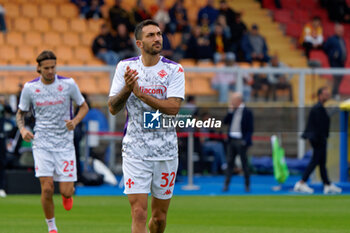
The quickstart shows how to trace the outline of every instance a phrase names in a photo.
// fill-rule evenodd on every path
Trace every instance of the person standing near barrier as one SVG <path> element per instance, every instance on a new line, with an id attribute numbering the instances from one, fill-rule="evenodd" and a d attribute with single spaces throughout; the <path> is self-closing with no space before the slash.
<path id="1" fill-rule="evenodd" d="M 180 109 L 181 103 L 184 98 L 184 89 L 185 83 L 183 66 L 159 55 L 162 49 L 162 33 L 157 23 L 151 20 L 145 20 L 138 24 L 135 29 L 136 44 L 141 51 L 141 56 L 131 58 L 121 61 L 117 66 L 110 91 L 108 104 L 110 112 L 115 115 L 126 106 L 128 113 L 126 131 L 122 144 L 123 170 L 125 188 L 124 192 L 128 197 L 131 208 L 132 224 L 132 233 L 147 233 L 146 225 L 147 217 L 148 193 L 152 193 L 152 214 L 148 226 L 150 233 L 161 233 L 165 231 L 167 214 L 174 188 L 176 174 L 178 166 L 178 145 L 175 127 L 161 128 L 160 121 L 162 114 L 171 115 L 176 115 Z"/>
<path id="2" fill-rule="evenodd" d="M 64 208 L 68 211 L 72 208 L 73 204 L 74 182 L 77 180 L 76 167 L 75 151 L 73 143 L 73 131 L 78 123 L 82 120 L 88 111 L 88 107 L 78 87 L 73 79 L 56 75 L 56 55 L 51 51 L 44 51 L 37 56 L 37 71 L 41 76 L 25 84 L 21 94 L 20 100 L 16 117 L 17 124 L 23 139 L 28 142 L 33 141 L 33 154 L 35 165 L 35 175 L 39 178 L 41 186 L 41 201 L 47 224 L 49 233 L 57 233 L 57 228 L 55 223 L 53 195 L 54 193 L 54 181 L 59 182 L 59 186 Z M 31 108 L 35 113 L 35 121 L 34 134 L 25 127 L 24 116 Z M 72 99 L 80 108 L 77 114 L 73 119 Z"/>
<path id="3" fill-rule="evenodd" d="M 328 57 L 329 63 L 332 68 L 344 68 L 346 63 L 347 55 L 346 43 L 343 37 L 344 33 L 344 26 L 338 23 L 336 23 L 334 28 L 335 32 L 335 35 L 334 35 L 329 38 L 328 38 L 323 47 Z M 339 92 L 339 87 L 341 83 L 343 78 L 343 74 L 337 74 L 333 75 L 333 82 L 332 97 L 337 99 L 339 100 L 340 99 Z"/>
<path id="4" fill-rule="evenodd" d="M 309 115 L 306 127 L 302 135 L 303 139 L 309 139 L 311 145 L 313 149 L 313 154 L 311 159 L 303 175 L 301 180 L 296 183 L 294 187 L 294 191 L 299 192 L 308 193 L 313 194 L 314 190 L 306 184 L 309 177 L 318 164 L 319 165 L 321 177 L 324 185 L 324 194 L 337 193 L 341 193 L 342 189 L 330 183 L 327 173 L 326 163 L 327 149 L 327 139 L 329 135 L 330 123 L 330 118 L 324 105 L 330 98 L 330 93 L 327 87 L 322 87 L 317 91 L 318 101 L 312 108 Z"/>
<path id="5" fill-rule="evenodd" d="M 231 94 L 228 113 L 223 122 L 229 126 L 228 130 L 227 157 L 228 166 L 226 170 L 226 177 L 224 186 L 223 191 L 225 192 L 229 190 L 229 186 L 232 173 L 235 163 L 235 159 L 238 154 L 240 155 L 243 170 L 244 174 L 245 184 L 245 191 L 248 192 L 250 191 L 250 178 L 248 160 L 247 156 L 247 152 L 248 148 L 252 145 L 252 137 L 254 128 L 253 119 L 253 114 L 251 110 L 245 106 L 243 101 L 243 97 L 241 93 L 236 92 Z"/>

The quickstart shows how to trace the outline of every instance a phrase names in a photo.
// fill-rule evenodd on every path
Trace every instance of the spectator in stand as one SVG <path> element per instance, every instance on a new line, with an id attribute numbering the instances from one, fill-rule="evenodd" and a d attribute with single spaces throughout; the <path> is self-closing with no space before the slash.
<path id="1" fill-rule="evenodd" d="M 184 6 L 184 0 L 176 0 L 175 4 L 173 6 L 169 11 L 170 21 L 169 25 L 169 29 L 171 33 L 180 32 L 186 33 L 190 32 L 190 28 L 187 15 L 187 11 L 185 7 Z"/>
<path id="2" fill-rule="evenodd" d="M 217 24 L 221 26 L 222 26 L 223 30 L 223 34 L 224 33 L 226 37 L 231 39 L 231 30 L 228 24 L 227 25 L 227 21 L 225 15 L 221 14 L 219 14 L 216 24 L 215 24 L 214 27 L 215 29 L 215 26 Z M 214 31 L 214 29 L 213 29 L 210 31 Z"/>
<path id="3" fill-rule="evenodd" d="M 91 0 L 89 5 L 89 9 L 87 13 L 85 14 L 85 18 L 88 19 L 92 19 L 90 18 L 96 19 L 103 18 L 100 8 L 100 1 L 98 0 Z"/>
<path id="4" fill-rule="evenodd" d="M 328 13 L 330 20 L 337 22 L 339 22 L 350 23 L 350 9 L 346 1 L 347 0 L 328 0 L 326 4 L 327 7 L 326 8 L 328 11 Z"/>
<path id="5" fill-rule="evenodd" d="M 161 55 L 170 59 L 173 60 L 174 50 L 173 51 L 171 43 L 166 33 L 162 33 L 163 43 L 163 48 L 161 54 Z M 160 30 L 163 32 L 165 31 L 165 27 L 166 27 L 164 23 L 158 23 L 159 25 Z"/>
<path id="6" fill-rule="evenodd" d="M 102 24 L 100 30 L 101 30 L 99 35 L 94 39 L 92 47 L 93 54 L 98 58 L 105 62 L 106 64 L 111 65 L 115 65 L 119 62 L 120 58 L 117 53 L 113 51 L 114 41 L 114 39 L 110 32 L 109 26 L 106 24 Z"/>
<path id="7" fill-rule="evenodd" d="M 345 42 L 343 36 L 344 32 L 344 28 L 343 25 L 339 24 L 335 24 L 335 35 L 334 35 L 327 40 L 324 45 L 324 50 L 326 53 L 328 57 L 330 66 L 333 68 L 344 68 L 347 56 L 347 51 Z M 333 85 L 332 96 L 337 99 L 339 99 L 339 87 L 341 82 L 343 78 L 343 75 L 334 75 L 333 78 Z"/>
<path id="8" fill-rule="evenodd" d="M 199 10 L 198 14 L 197 23 L 198 24 L 202 23 L 201 22 L 202 17 L 206 15 L 209 21 L 209 25 L 213 25 L 215 23 L 218 16 L 219 12 L 214 6 L 214 0 L 207 0 L 207 5 Z"/>
<path id="9" fill-rule="evenodd" d="M 231 29 L 232 27 L 236 20 L 236 16 L 237 12 L 236 12 L 232 9 L 231 9 L 226 0 L 221 0 L 220 3 L 219 9 L 219 13 L 220 15 L 224 15 L 228 24 Z"/>
<path id="10" fill-rule="evenodd" d="M 4 15 L 5 14 L 5 10 L 1 4 L 0 5 L 0 31 L 3 31 L 1 32 L 6 33 L 7 29 Z"/>
<path id="11" fill-rule="evenodd" d="M 136 4 L 132 11 L 132 17 L 133 17 L 136 24 L 137 24 L 147 19 L 151 19 L 151 15 L 147 10 L 144 5 L 142 0 L 137 0 Z"/>
<path id="12" fill-rule="evenodd" d="M 305 51 L 305 54 L 308 60 L 310 58 L 310 54 L 311 50 L 316 49 L 320 49 L 322 48 L 323 40 L 323 32 L 321 24 L 321 20 L 320 17 L 316 16 L 312 19 L 311 23 L 307 23 L 304 27 L 303 32 L 300 38 L 300 44 L 304 47 Z"/>
<path id="13" fill-rule="evenodd" d="M 71 0 L 71 2 L 75 4 L 78 7 L 80 16 L 82 18 L 84 18 L 86 14 L 89 10 L 89 0 Z"/>
<path id="14" fill-rule="evenodd" d="M 199 129 L 199 133 L 203 133 L 204 134 L 199 137 L 201 147 L 200 148 L 200 149 L 202 160 L 208 160 L 208 158 L 211 154 L 214 158 L 214 159 L 211 164 L 211 174 L 214 175 L 218 174 L 219 168 L 224 172 L 227 168 L 226 155 L 223 141 L 222 140 L 210 137 L 210 133 L 216 133 L 209 129 L 204 127 Z M 209 119 L 210 117 L 209 113 L 205 112 L 202 115 L 202 120 L 205 121 Z"/>
<path id="15" fill-rule="evenodd" d="M 244 35 L 247 31 L 247 28 L 245 24 L 241 19 L 241 14 L 239 13 L 237 13 L 234 22 L 231 26 L 231 41 L 232 51 L 237 55 L 239 55 L 241 53 L 240 44 L 242 39 Z"/>
<path id="16" fill-rule="evenodd" d="M 212 49 L 210 45 L 210 41 L 208 36 L 204 36 L 201 32 L 201 27 L 199 26 L 195 26 L 192 30 L 192 32 L 189 40 L 187 44 L 187 48 L 185 57 L 188 58 L 192 58 L 196 60 L 196 61 L 206 59 L 212 59 L 212 55 L 213 55 Z"/>
<path id="17" fill-rule="evenodd" d="M 135 42 L 131 39 L 130 34 L 125 24 L 119 24 L 117 28 L 117 34 L 114 41 L 114 47 L 113 49 L 117 54 L 120 59 L 121 60 L 135 56 L 136 56 L 136 53 L 134 47 Z"/>
<path id="18" fill-rule="evenodd" d="M 251 28 L 250 32 L 243 36 L 243 37 L 241 41 L 241 46 L 244 54 L 245 60 L 245 61 L 250 62 L 254 61 L 267 62 L 269 61 L 268 50 L 267 45 L 265 39 L 262 35 L 260 35 L 258 27 L 256 24 L 253 24 Z"/>
<path id="19" fill-rule="evenodd" d="M 235 54 L 231 51 L 230 50 L 231 46 L 230 41 L 230 37 L 227 36 L 224 32 L 222 25 L 218 24 L 216 24 L 214 30 L 214 31 L 210 36 L 210 42 L 212 49 L 213 53 L 214 52 L 213 56 L 213 60 L 216 65 L 219 61 L 224 61 L 226 58 L 230 60 L 235 60 Z"/>
<path id="20" fill-rule="evenodd" d="M 267 77 L 268 84 L 268 88 L 267 99 L 271 93 L 272 91 L 273 99 L 275 102 L 277 99 L 276 93 L 278 89 L 285 90 L 286 88 L 289 92 L 289 101 L 293 101 L 293 97 L 292 86 L 289 81 L 292 76 L 286 77 L 286 75 L 281 73 L 277 73 L 279 74 L 269 74 Z M 285 68 L 287 67 L 284 63 L 280 62 L 278 56 L 276 55 L 272 56 L 268 65 L 269 67 L 278 68 Z"/>
<path id="21" fill-rule="evenodd" d="M 237 74 L 234 72 L 231 71 L 227 72 L 218 72 L 214 77 L 211 82 L 211 87 L 216 90 L 218 91 L 219 97 L 219 103 L 220 103 L 224 104 L 228 102 L 228 97 L 230 92 L 232 92 L 237 91 L 236 86 L 237 78 Z M 251 87 L 252 79 L 250 75 L 244 72 L 243 77 L 243 97 L 244 101 L 248 102 L 250 101 L 251 93 Z M 225 60 L 225 67 L 238 67 L 237 63 L 236 63 L 234 58 L 229 58 L 228 56 Z"/>
<path id="22" fill-rule="evenodd" d="M 204 14 L 202 17 L 199 25 L 201 29 L 201 33 L 206 36 L 209 36 L 212 30 L 212 27 L 210 27 L 215 25 L 210 25 L 208 17 L 208 15 Z"/>
<path id="23" fill-rule="evenodd" d="M 154 20 L 159 23 L 166 25 L 170 22 L 170 18 L 168 10 L 166 8 L 165 4 L 165 0 L 158 0 L 158 4 L 154 6 L 151 7 L 151 11 L 153 10 L 153 14 L 152 11 L 151 13 L 153 16 L 153 20 Z"/>
<path id="24" fill-rule="evenodd" d="M 121 4 L 122 0 L 115 0 L 115 2 L 114 6 L 109 9 L 109 16 L 112 27 L 113 30 L 117 30 L 118 25 L 121 24 L 125 24 L 127 27 L 129 31 L 133 31 L 135 25 L 131 18 L 130 13 L 121 7 Z"/>

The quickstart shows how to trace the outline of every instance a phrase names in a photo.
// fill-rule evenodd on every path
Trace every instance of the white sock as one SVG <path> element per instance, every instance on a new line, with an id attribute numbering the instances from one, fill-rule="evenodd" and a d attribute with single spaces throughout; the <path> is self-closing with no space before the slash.
<path id="1" fill-rule="evenodd" d="M 53 219 L 46 219 L 46 222 L 48 226 L 48 231 L 55 230 L 57 231 L 57 228 L 55 222 L 55 218 L 51 218 Z"/>

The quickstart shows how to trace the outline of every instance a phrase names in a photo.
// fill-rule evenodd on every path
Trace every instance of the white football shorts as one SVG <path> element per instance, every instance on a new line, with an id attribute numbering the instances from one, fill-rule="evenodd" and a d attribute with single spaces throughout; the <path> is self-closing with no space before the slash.
<path id="1" fill-rule="evenodd" d="M 35 177 L 53 177 L 54 181 L 61 182 L 73 182 L 77 181 L 77 176 L 76 161 L 75 150 L 71 151 L 66 151 L 56 152 L 48 151 L 41 149 L 33 149 L 33 154 L 35 166 Z"/>
<path id="2" fill-rule="evenodd" d="M 146 194 L 151 193 L 155 198 L 162 199 L 169 199 L 172 197 L 174 188 L 176 175 L 178 167 L 178 158 L 172 159 L 174 160 L 157 161 L 141 160 L 127 157 L 123 157 L 123 169 L 124 183 L 125 187 L 124 192 L 126 194 Z"/>

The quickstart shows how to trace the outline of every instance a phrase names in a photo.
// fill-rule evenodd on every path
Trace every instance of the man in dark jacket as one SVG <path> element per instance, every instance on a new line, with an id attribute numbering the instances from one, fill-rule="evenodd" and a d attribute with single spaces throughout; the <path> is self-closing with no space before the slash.
<path id="1" fill-rule="evenodd" d="M 313 150 L 313 154 L 311 159 L 303 175 L 301 180 L 296 183 L 294 187 L 294 191 L 299 192 L 308 193 L 312 193 L 315 191 L 306 184 L 306 183 L 310 175 L 313 171 L 317 165 L 319 165 L 321 177 L 324 184 L 324 194 L 335 193 L 340 193 L 342 190 L 330 182 L 327 174 L 326 163 L 327 143 L 327 139 L 329 135 L 330 123 L 330 118 L 324 106 L 325 102 L 329 100 L 330 96 L 329 91 L 327 87 L 322 87 L 317 91 L 318 99 L 318 103 L 313 106 L 310 112 L 307 123 L 306 128 L 302 135 L 303 139 L 309 139 Z"/>
<path id="2" fill-rule="evenodd" d="M 94 40 L 92 45 L 92 49 L 94 56 L 95 56 L 103 61 L 108 65 L 116 65 L 120 60 L 120 58 L 117 53 L 113 51 L 114 46 L 115 42 L 115 39 L 110 32 L 109 28 L 107 24 L 102 24 L 100 29 L 100 33 Z"/>
<path id="3" fill-rule="evenodd" d="M 245 181 L 245 191 L 248 192 L 250 191 L 250 179 L 248 163 L 247 154 L 247 149 L 252 145 L 253 123 L 253 115 L 251 110 L 244 105 L 243 99 L 241 93 L 236 92 L 231 95 L 230 104 L 228 112 L 224 120 L 224 124 L 229 125 L 228 132 L 227 157 L 228 165 L 226 172 L 226 177 L 223 191 L 228 191 L 233 168 L 234 166 L 236 155 L 238 154 L 240 155 Z"/>
<path id="4" fill-rule="evenodd" d="M 339 24 L 335 24 L 335 35 L 334 35 L 327 40 L 324 45 L 324 49 L 328 57 L 330 66 L 333 68 L 344 68 L 347 56 L 346 44 L 345 43 L 344 38 L 343 40 L 344 29 L 343 25 Z M 339 94 L 338 91 L 340 85 L 343 78 L 343 75 L 333 75 L 333 85 L 332 96 L 335 97 Z"/>

